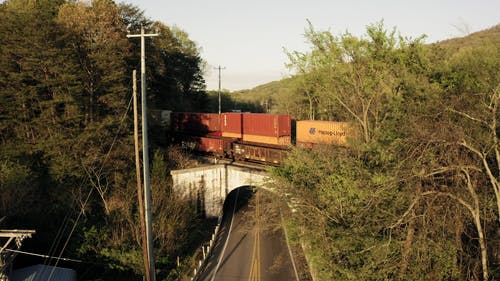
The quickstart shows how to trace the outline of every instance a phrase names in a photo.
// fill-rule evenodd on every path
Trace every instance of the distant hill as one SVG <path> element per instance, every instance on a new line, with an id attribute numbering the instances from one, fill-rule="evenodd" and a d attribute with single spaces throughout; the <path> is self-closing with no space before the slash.
<path id="1" fill-rule="evenodd" d="M 292 77 L 286 78 L 261 85 L 251 89 L 235 91 L 230 93 L 231 98 L 240 102 L 259 105 L 262 111 L 262 112 L 273 113 L 284 113 L 282 112 L 276 112 L 275 104 L 281 103 L 283 99 L 293 95 L 297 88 L 296 84 L 298 79 L 294 76 Z"/>
<path id="2" fill-rule="evenodd" d="M 268 105 L 277 99 L 274 97 L 285 95 L 295 90 L 297 81 L 296 77 L 292 77 L 264 84 L 251 89 L 235 91 L 230 93 L 231 97 L 237 100 L 248 102 L 252 102 L 260 104 L 264 108 L 269 108 L 268 111 L 272 112 L 272 105 Z M 430 44 L 428 46 L 440 47 L 449 51 L 447 53 L 451 54 L 462 48 L 478 46 L 488 42 L 500 45 L 500 24 L 493 27 L 461 37 L 449 39 Z"/>
<path id="3" fill-rule="evenodd" d="M 436 44 L 442 47 L 447 48 L 453 49 L 457 50 L 464 47 L 471 47 L 478 46 L 487 42 L 490 42 L 496 44 L 500 44 L 500 24 L 498 24 L 488 29 L 486 29 L 478 32 L 472 33 L 464 37 L 459 37 L 441 41 L 433 44 Z"/>

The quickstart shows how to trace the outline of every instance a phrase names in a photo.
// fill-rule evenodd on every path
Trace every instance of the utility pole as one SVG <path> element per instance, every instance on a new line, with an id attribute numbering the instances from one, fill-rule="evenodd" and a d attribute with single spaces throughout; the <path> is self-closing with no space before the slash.
<path id="1" fill-rule="evenodd" d="M 8 280 L 9 271 L 11 267 L 11 263 L 17 254 L 17 250 L 21 249 L 22 241 L 26 238 L 31 238 L 32 235 L 35 234 L 35 230 L 0 230 L 0 280 Z M 6 217 L 3 217 L 0 221 L 1 221 Z"/>
<path id="2" fill-rule="evenodd" d="M 146 281 L 150 281 L 150 275 L 149 260 L 147 246 L 147 240 L 144 210 L 144 206 L 143 197 L 140 162 L 139 136 L 138 123 L 137 88 L 136 70 L 134 68 L 133 73 L 133 101 L 134 123 L 134 140 L 135 156 L 136 168 L 137 190 L 138 201 L 141 226 L 141 234 L 143 253 L 143 260 L 145 268 Z"/>
<path id="3" fill-rule="evenodd" d="M 151 37 L 158 36 L 158 33 L 150 34 L 145 34 L 142 26 L 141 29 L 141 34 L 127 35 L 128 38 L 139 37 L 141 38 L 141 87 L 142 119 L 142 131 L 143 153 L 144 194 L 145 208 L 145 219 L 146 227 L 147 245 L 149 265 L 150 281 L 155 281 L 155 267 L 153 255 L 153 243 L 151 213 L 151 192 L 150 187 L 149 164 L 148 136 L 147 117 L 146 87 L 145 53 L 145 37 Z"/>
<path id="4" fill-rule="evenodd" d="M 218 69 L 218 87 L 218 113 L 221 114 L 221 70 L 224 69 L 225 69 L 225 67 L 221 67 L 220 65 L 216 68 L 213 69 Z"/>

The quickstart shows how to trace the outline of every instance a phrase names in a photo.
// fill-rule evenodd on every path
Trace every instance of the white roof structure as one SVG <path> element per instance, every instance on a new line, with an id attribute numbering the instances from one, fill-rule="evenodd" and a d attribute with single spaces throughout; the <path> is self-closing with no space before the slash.
<path id="1" fill-rule="evenodd" d="M 43 265 L 40 264 L 12 271 L 9 281 L 76 281 L 77 279 L 76 271 L 72 269 Z"/>

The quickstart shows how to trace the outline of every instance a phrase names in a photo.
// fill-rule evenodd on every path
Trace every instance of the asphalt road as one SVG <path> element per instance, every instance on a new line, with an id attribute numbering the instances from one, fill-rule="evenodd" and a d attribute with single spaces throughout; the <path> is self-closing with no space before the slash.
<path id="1" fill-rule="evenodd" d="M 279 216 L 273 213 L 264 192 L 260 191 L 256 193 L 249 187 L 242 187 L 229 194 L 224 207 L 224 213 L 214 247 L 204 266 L 197 275 L 195 280 L 214 281 L 214 280 L 229 281 L 237 280 L 252 281 L 280 280 L 293 281 L 298 280 L 282 228 L 280 224 Z"/>

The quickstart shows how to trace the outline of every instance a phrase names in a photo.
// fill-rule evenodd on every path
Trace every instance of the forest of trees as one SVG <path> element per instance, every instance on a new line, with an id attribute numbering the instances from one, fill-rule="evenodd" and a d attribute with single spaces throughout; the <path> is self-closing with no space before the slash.
<path id="1" fill-rule="evenodd" d="M 61 256 L 84 261 L 63 266 L 78 269 L 80 279 L 89 280 L 114 276 L 114 280 L 139 280 L 143 267 L 138 213 L 134 158 L 131 100 L 132 92 L 132 69 L 140 69 L 140 40 L 126 38 L 127 32 L 138 33 L 142 25 L 147 31 L 157 31 L 162 35 L 146 41 L 147 54 L 148 98 L 150 107 L 160 109 L 199 111 L 207 98 L 203 76 L 204 63 L 200 56 L 198 47 L 183 30 L 147 19 L 138 7 L 109 0 L 79 1 L 49 0 L 7 0 L 0 5 L 0 218 L 7 217 L 2 222 L 2 229 L 36 229 L 36 235 L 24 243 L 23 250 L 57 257 Z M 155 242 L 155 252 L 159 277 L 174 279 L 177 257 L 189 257 L 199 242 L 205 225 L 190 203 L 177 200 L 170 192 L 169 169 L 186 166 L 188 158 L 174 149 L 168 149 L 153 139 L 151 144 L 153 203 Z M 17 256 L 16 266 L 31 263 L 56 264 L 56 260 Z"/>
<path id="2" fill-rule="evenodd" d="M 315 150 L 292 150 L 284 166 L 270 169 L 276 188 L 293 209 L 286 221 L 292 242 L 301 244 L 305 249 L 315 280 L 500 280 L 500 150 L 499 146 L 500 60 L 500 25 L 488 31 L 495 36 L 473 36 L 474 40 L 426 45 L 423 38 L 407 38 L 379 23 L 368 25 L 365 36 L 357 37 L 348 33 L 337 35 L 308 26 L 305 35 L 311 46 L 311 52 L 287 51 L 293 76 L 249 91 L 223 94 L 223 110 L 238 109 L 259 112 L 287 113 L 296 119 L 349 121 L 358 133 L 350 139 L 349 147 L 319 147 Z M 162 36 L 146 39 L 147 57 L 148 105 L 157 110 L 217 112 L 216 92 L 206 92 L 203 77 L 204 62 L 197 46 L 182 29 L 148 19 L 138 7 L 109 0 L 77 1 L 53 0 L 7 0 L 0 5 L 0 209 L 1 228 L 36 229 L 36 235 L 23 244 L 24 251 L 83 260 L 78 264 L 61 262 L 57 264 L 77 269 L 81 280 L 139 280 L 143 270 L 135 174 L 131 104 L 131 75 L 140 65 L 139 40 L 127 39 L 127 32 L 137 33 L 142 25 L 148 31 L 158 30 Z M 191 158 L 175 147 L 168 147 L 153 136 L 150 143 L 155 249 L 158 280 L 180 280 L 191 268 L 192 256 L 212 223 L 201 217 L 195 205 L 175 197 L 171 192 L 169 170 L 191 166 Z M 20 255 L 16 260 L 20 265 L 35 263 L 56 264 L 55 259 L 28 258 Z"/>
<path id="3" fill-rule="evenodd" d="M 271 84 L 267 86 L 279 90 L 275 95 L 260 98 L 273 101 L 272 111 L 291 114 L 298 119 L 350 121 L 357 134 L 352 136 L 349 148 L 323 147 L 313 151 L 294 149 L 284 166 L 273 169 L 276 187 L 294 205 L 289 222 L 295 243 L 302 243 L 309 257 L 312 269 L 318 280 L 498 280 L 500 276 L 500 151 L 499 143 L 500 63 L 500 25 L 488 31 L 497 37 L 482 37 L 471 44 L 423 44 L 423 38 L 406 38 L 378 23 L 367 26 L 366 35 L 360 38 L 347 33 L 336 36 L 327 31 L 316 31 L 311 24 L 305 34 L 312 47 L 310 53 L 289 52 L 290 67 L 297 75 L 278 86 Z"/>

